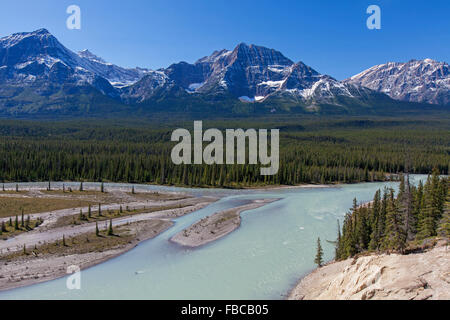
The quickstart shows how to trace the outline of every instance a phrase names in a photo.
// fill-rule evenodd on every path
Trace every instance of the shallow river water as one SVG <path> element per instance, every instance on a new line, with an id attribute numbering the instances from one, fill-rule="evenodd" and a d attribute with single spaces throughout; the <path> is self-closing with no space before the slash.
<path id="1" fill-rule="evenodd" d="M 337 232 L 337 219 L 341 220 L 351 206 L 355 196 L 360 203 L 371 200 L 376 190 L 385 186 L 397 188 L 399 183 L 388 182 L 384 183 L 363 183 L 322 188 L 302 188 L 259 190 L 246 190 L 188 189 L 152 186 L 138 186 L 136 190 L 143 189 L 177 191 L 188 191 L 196 195 L 221 195 L 222 199 L 200 210 L 175 220 L 175 225 L 155 238 L 141 243 L 137 247 L 122 255 L 81 272 L 81 290 L 67 290 L 65 277 L 51 281 L 22 288 L 0 292 L 0 299 L 283 299 L 298 279 L 313 269 L 317 237 L 321 238 L 326 260 L 333 259 L 334 245 L 328 242 L 335 240 Z M 223 238 L 196 249 L 188 249 L 169 242 L 170 237 L 200 219 L 217 211 L 247 203 L 250 199 L 279 198 L 281 199 L 260 208 L 243 212 L 241 227 Z M 125 184 L 105 184 L 106 188 L 130 186 Z M 410 176 L 414 184 L 426 176 Z M 38 186 L 30 183 L 23 186 Z"/>

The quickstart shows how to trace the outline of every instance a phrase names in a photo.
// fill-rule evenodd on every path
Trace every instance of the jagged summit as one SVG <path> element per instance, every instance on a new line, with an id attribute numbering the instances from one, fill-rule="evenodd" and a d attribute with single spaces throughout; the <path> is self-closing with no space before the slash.
<path id="1" fill-rule="evenodd" d="M 83 50 L 78 52 L 78 54 L 80 57 L 88 59 L 94 61 L 102 63 L 106 63 L 107 62 L 98 56 L 94 54 L 87 49 L 85 49 Z"/>
<path id="2" fill-rule="evenodd" d="M 41 28 L 32 32 L 31 33 L 31 34 L 42 35 L 51 35 L 51 33 L 45 28 Z"/>
<path id="3" fill-rule="evenodd" d="M 252 44 L 240 43 L 232 50 L 226 50 L 214 51 L 210 56 L 204 57 L 191 65 L 184 62 L 172 65 L 164 71 L 174 83 L 180 86 L 190 93 L 203 94 L 220 94 L 226 92 L 245 102 L 254 102 L 263 101 L 267 98 L 279 95 L 293 99 L 306 100 L 312 101 L 316 99 L 334 99 L 335 95 L 344 95 L 353 98 L 352 90 L 331 77 L 322 75 L 302 62 L 295 63 L 280 52 L 276 50 Z"/>
<path id="4" fill-rule="evenodd" d="M 58 42 L 56 38 L 46 29 L 41 29 L 31 32 L 23 32 L 15 33 L 11 35 L 0 38 L 0 48 L 12 48 L 24 42 L 30 47 L 40 43 L 43 45 L 54 45 Z"/>
<path id="5" fill-rule="evenodd" d="M 273 49 L 268 48 L 252 44 L 248 45 L 244 43 L 240 43 L 233 51 L 236 59 L 245 60 L 244 62 L 248 65 L 266 65 L 264 66 L 273 65 L 281 65 L 286 66 L 294 64 L 290 59 L 286 58 L 282 53 Z"/>

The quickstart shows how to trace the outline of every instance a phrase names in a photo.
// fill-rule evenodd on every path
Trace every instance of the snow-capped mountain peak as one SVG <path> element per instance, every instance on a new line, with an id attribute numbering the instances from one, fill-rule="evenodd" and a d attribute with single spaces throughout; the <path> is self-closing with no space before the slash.
<path id="1" fill-rule="evenodd" d="M 184 62 L 173 64 L 169 68 L 156 71 L 138 68 L 130 69 L 120 67 L 108 62 L 86 49 L 77 53 L 72 52 L 61 44 L 45 28 L 29 33 L 21 33 L 0 39 L 0 48 L 14 48 L 14 54 L 9 50 L 0 50 L 0 61 L 13 62 L 13 69 L 19 74 L 17 78 L 30 80 L 27 73 L 30 69 L 37 70 L 45 66 L 44 75 L 50 74 L 51 68 L 58 63 L 69 68 L 70 72 L 60 73 L 60 76 L 72 74 L 73 81 L 93 84 L 102 83 L 102 89 L 107 82 L 119 89 L 122 98 L 137 101 L 143 101 L 163 92 L 173 90 L 193 94 L 227 94 L 247 102 L 262 102 L 267 98 L 281 94 L 285 94 L 300 100 L 332 99 L 337 95 L 354 96 L 347 86 L 329 76 L 322 75 L 301 62 L 295 63 L 277 50 L 252 44 L 240 43 L 232 50 L 222 50 L 216 51 L 192 64 Z M 98 76 L 108 81 L 97 81 Z M 38 78 L 39 74 L 33 71 L 32 75 Z"/>
<path id="2" fill-rule="evenodd" d="M 43 28 L 32 32 L 25 32 L 15 33 L 11 35 L 4 37 L 0 39 L 0 46 L 4 48 L 9 48 L 13 47 L 19 43 L 20 42 L 28 38 L 36 38 L 42 41 L 43 39 L 47 38 L 54 38 L 47 29 Z"/>
<path id="3" fill-rule="evenodd" d="M 198 60 L 194 63 L 180 62 L 155 71 L 141 68 L 123 68 L 108 62 L 86 49 L 76 53 L 65 47 L 46 29 L 40 29 L 33 32 L 16 33 L 0 39 L 0 84 L 20 89 L 27 86 L 33 89 L 39 97 L 54 94 L 61 98 L 60 90 L 70 87 L 75 91 L 80 88 L 93 90 L 126 103 L 142 103 L 148 101 L 163 101 L 167 99 L 188 99 L 200 97 L 214 101 L 222 99 L 232 99 L 248 103 L 269 103 L 275 101 L 312 110 L 319 105 L 342 106 L 346 104 L 370 107 L 374 100 L 391 101 L 386 95 L 399 100 L 444 104 L 449 104 L 450 81 L 448 64 L 430 59 L 414 60 L 405 63 L 391 62 L 374 66 L 344 81 L 339 81 L 328 75 L 321 74 L 303 62 L 295 63 L 277 50 L 252 44 L 240 43 L 233 50 L 222 49 Z M 0 85 L 0 102 L 2 90 Z"/>
<path id="4" fill-rule="evenodd" d="M 109 63 L 108 63 L 104 60 L 96 55 L 90 52 L 88 49 L 81 50 L 83 51 L 78 52 L 78 57 L 79 55 L 82 59 L 83 58 L 96 62 L 104 64 L 111 64 Z"/>
<path id="5" fill-rule="evenodd" d="M 17 70 L 22 74 L 29 72 L 32 67 L 34 76 L 46 75 L 55 63 L 60 63 L 71 69 L 76 81 L 85 81 L 91 84 L 96 77 L 102 77 L 117 86 L 129 85 L 139 80 L 147 73 L 148 69 L 131 69 L 123 68 L 107 62 L 92 53 L 88 50 L 84 50 L 78 53 L 73 52 L 64 46 L 46 29 L 41 29 L 31 32 L 16 33 L 0 39 L 0 66 L 7 66 L 13 70 Z M 16 75 L 12 72 L 8 72 L 10 78 L 23 78 L 23 75 Z"/>
<path id="6" fill-rule="evenodd" d="M 354 96 L 349 89 L 343 84 L 329 76 L 319 74 L 319 73 L 301 62 L 295 63 L 276 50 L 251 44 L 240 43 L 232 50 L 225 50 L 215 51 L 209 56 L 200 59 L 194 64 L 181 63 L 170 66 L 165 72 L 176 84 L 182 87 L 189 93 L 206 94 L 227 92 L 244 102 L 264 102 L 266 98 L 275 96 L 280 94 L 287 95 L 296 99 L 307 100 L 332 98 L 336 95 Z"/>
<path id="7" fill-rule="evenodd" d="M 399 100 L 415 102 L 422 102 L 446 105 L 450 104 L 450 75 L 448 62 L 441 62 L 428 58 L 423 60 L 411 60 L 405 63 L 391 62 L 374 66 L 346 80 L 344 82 L 366 87 L 376 91 L 384 93 L 395 99 Z"/>

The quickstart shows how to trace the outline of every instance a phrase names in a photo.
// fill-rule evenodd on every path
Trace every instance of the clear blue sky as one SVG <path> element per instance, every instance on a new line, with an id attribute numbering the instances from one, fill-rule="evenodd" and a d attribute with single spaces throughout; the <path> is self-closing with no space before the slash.
<path id="1" fill-rule="evenodd" d="M 294 61 L 302 61 L 319 71 L 342 80 L 371 66 L 389 61 L 405 61 L 415 58 L 429 58 L 449 62 L 450 48 L 450 0 L 409 1 L 397 0 L 343 0 L 339 1 L 315 0 L 260 0 L 256 1 L 236 0 L 87 0 L 43 0 L 37 1 L 11 0 L 0 2 L 0 37 L 16 32 L 29 31 L 44 27 L 52 33 L 66 46 L 75 51 L 87 48 L 109 62 L 128 67 L 140 66 L 157 69 L 182 60 L 192 62 L 218 49 L 231 49 L 241 42 L 257 44 L 277 49 Z M 66 8 L 72 4 L 79 5 L 82 11 L 82 30 L 68 30 L 66 26 Z M 366 8 L 373 3 L 381 7 L 382 30 L 368 30 L 366 26 Z"/>

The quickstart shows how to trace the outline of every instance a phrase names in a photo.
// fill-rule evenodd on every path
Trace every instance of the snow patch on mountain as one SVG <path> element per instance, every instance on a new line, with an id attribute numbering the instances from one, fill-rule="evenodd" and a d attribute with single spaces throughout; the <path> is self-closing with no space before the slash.
<path id="1" fill-rule="evenodd" d="M 241 102 L 245 102 L 250 103 L 263 101 L 266 97 L 262 96 L 256 96 L 252 98 L 251 98 L 247 96 L 242 96 L 238 98 Z"/>
<path id="2" fill-rule="evenodd" d="M 257 84 L 259 86 L 267 86 L 275 88 L 280 88 L 282 86 L 285 81 L 285 80 L 274 81 L 268 80 L 269 81 L 264 81 Z"/>
<path id="3" fill-rule="evenodd" d="M 201 83 L 194 83 L 190 84 L 186 90 L 189 93 L 194 93 L 197 89 L 201 88 L 204 83 L 203 82 Z"/>

